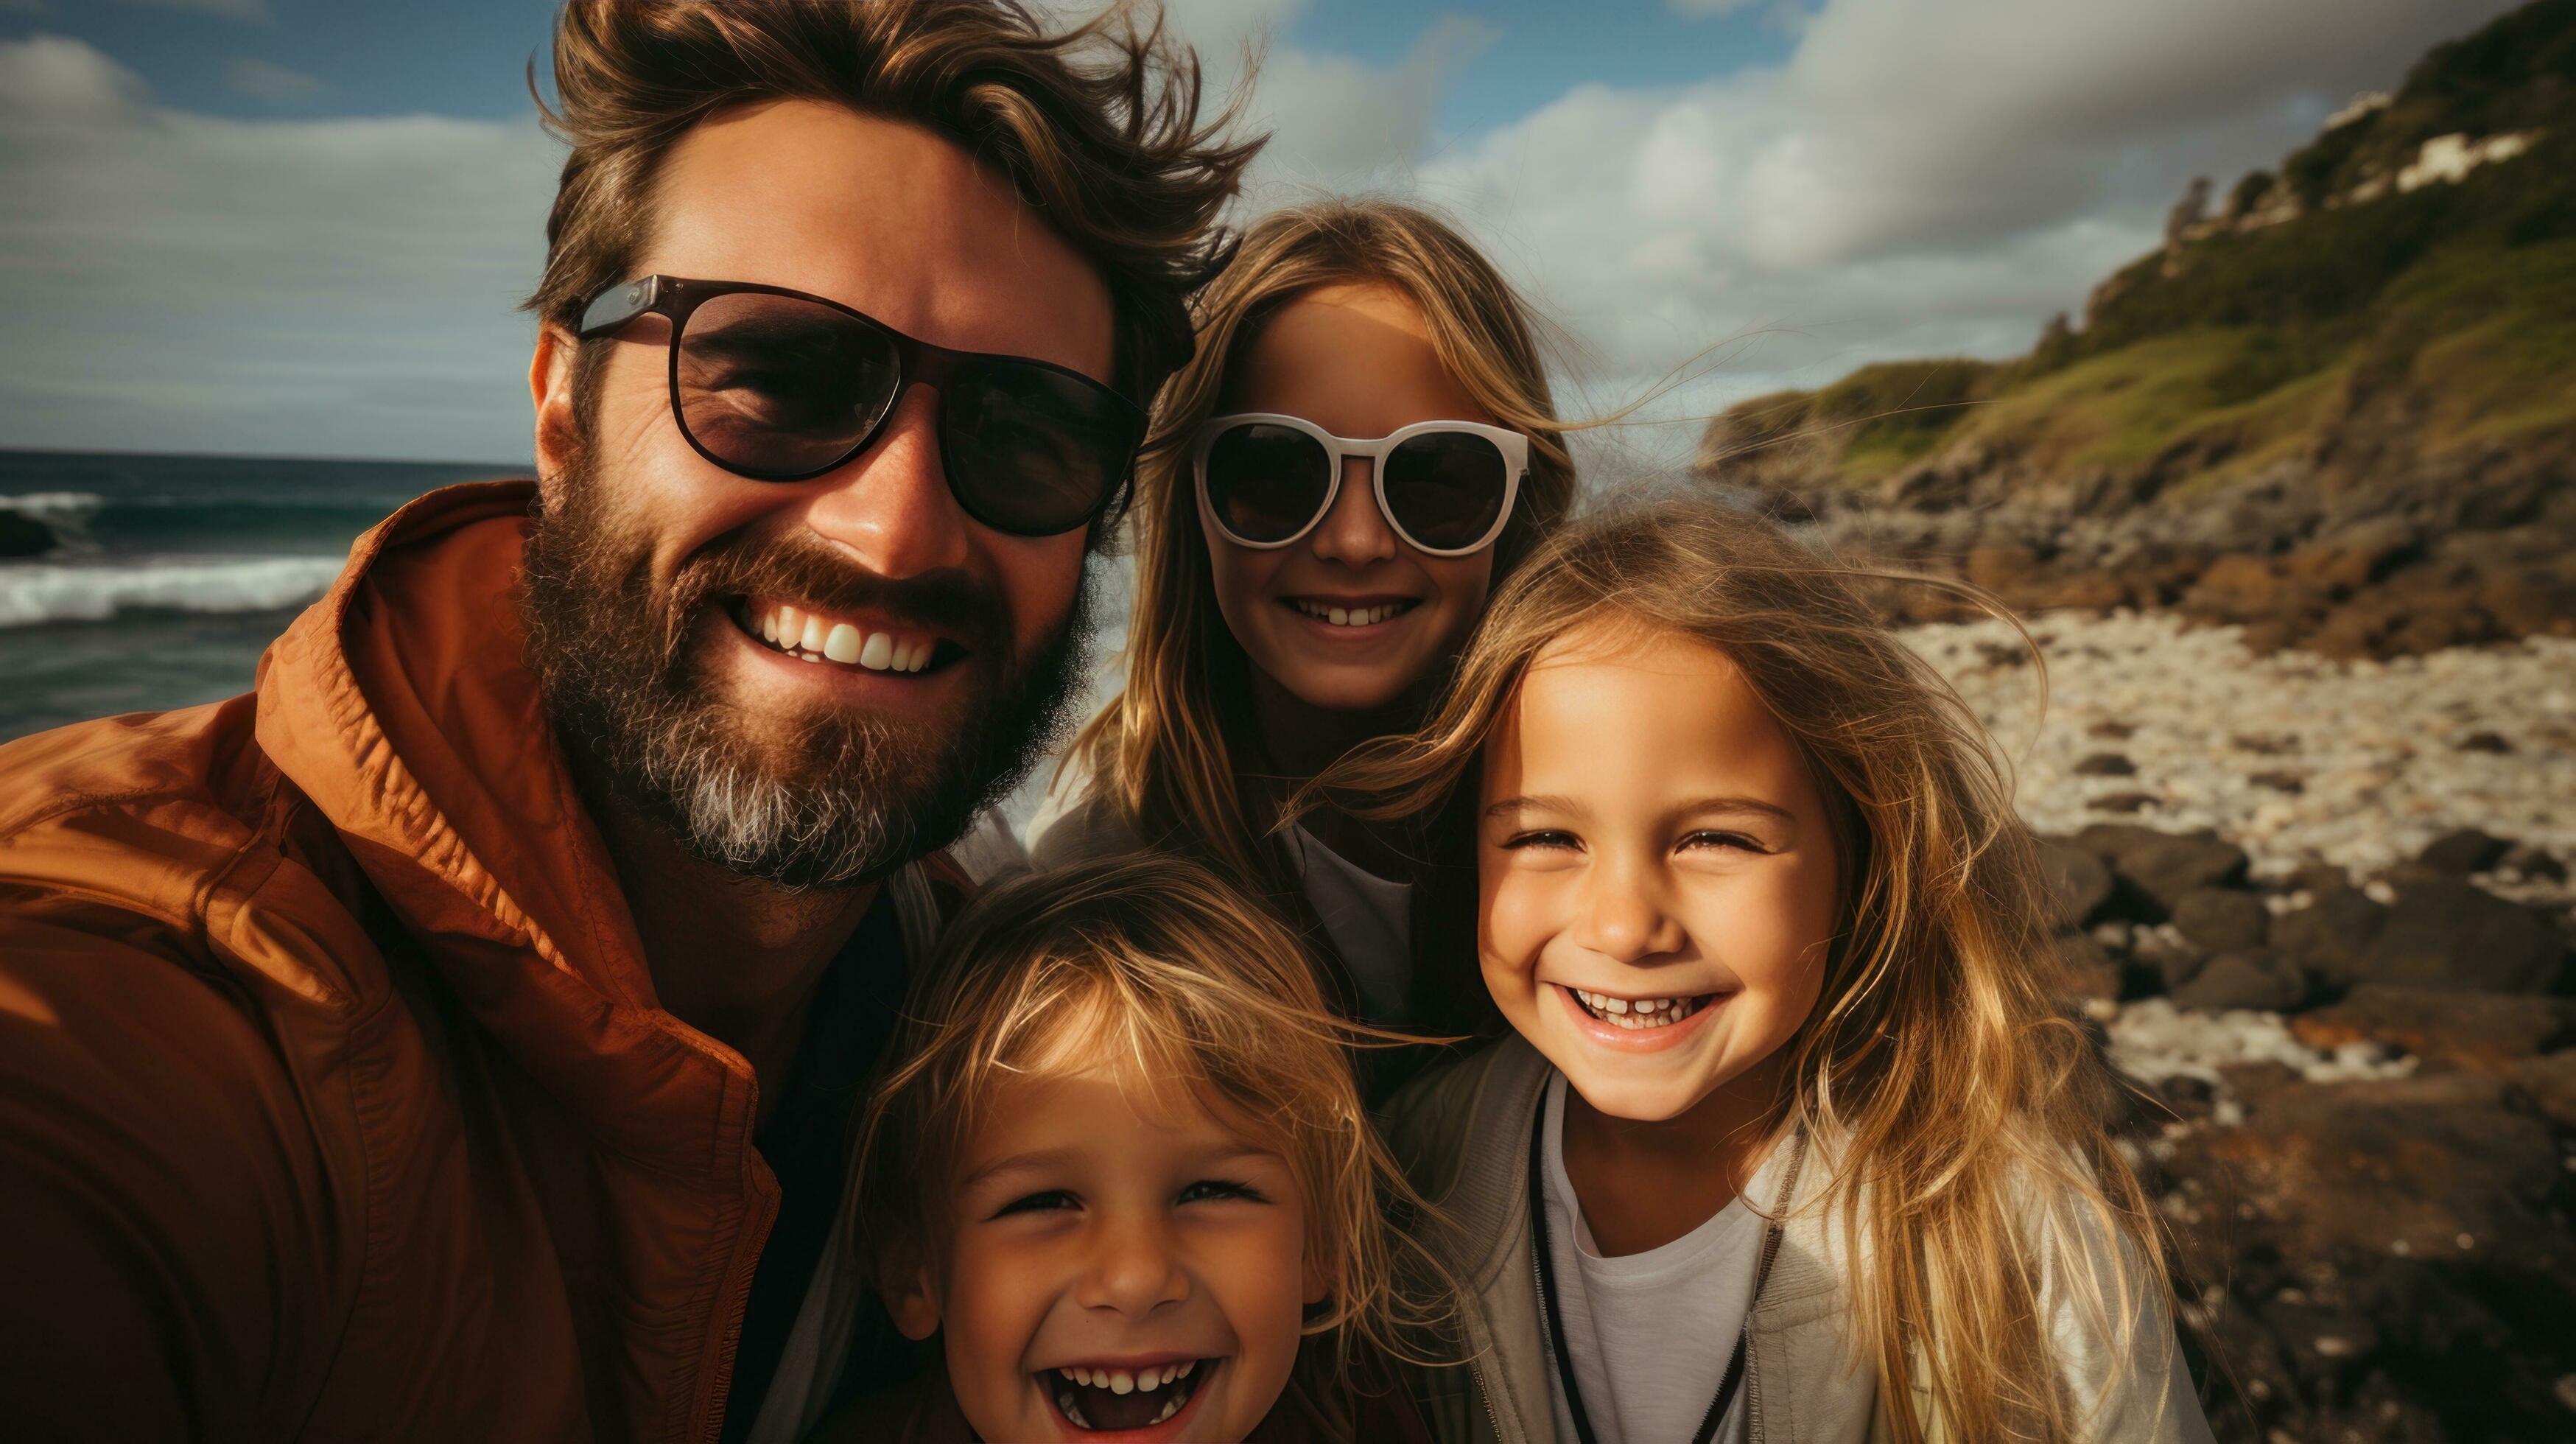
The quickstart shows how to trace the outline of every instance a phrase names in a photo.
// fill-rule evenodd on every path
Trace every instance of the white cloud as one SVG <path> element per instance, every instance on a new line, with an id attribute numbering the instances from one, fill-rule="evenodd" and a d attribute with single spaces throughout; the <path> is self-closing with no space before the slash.
<path id="1" fill-rule="evenodd" d="M 265 102 L 282 103 L 311 98 L 327 90 L 328 86 L 317 77 L 262 59 L 237 57 L 226 62 L 225 73 L 226 86 L 237 93 Z"/>
<path id="2" fill-rule="evenodd" d="M 524 368 L 533 325 L 513 309 L 542 262 L 542 224 L 562 152 L 530 124 L 509 125 L 421 116 L 311 121 L 233 121 L 158 106 L 139 78 L 79 40 L 41 36 L 0 49 L 0 227 L 0 285 L 11 299 L 11 323 L 0 335 L 0 438 L 12 445 L 510 458 L 528 450 Z"/>

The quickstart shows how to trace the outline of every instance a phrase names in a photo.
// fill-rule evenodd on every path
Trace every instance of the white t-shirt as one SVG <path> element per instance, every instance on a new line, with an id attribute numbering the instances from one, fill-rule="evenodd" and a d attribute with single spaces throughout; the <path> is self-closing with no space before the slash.
<path id="1" fill-rule="evenodd" d="M 1302 886 L 1335 949 L 1350 972 L 1358 991 L 1362 1021 L 1383 1026 L 1404 1023 L 1412 964 L 1409 936 L 1410 884 L 1383 880 L 1338 855 L 1301 827 L 1293 827 L 1292 841 L 1300 862 Z"/>
<path id="2" fill-rule="evenodd" d="M 1598 1444 L 1688 1444 L 1708 1411 L 1753 1299 L 1767 1221 L 1739 1197 L 1686 1235 L 1645 1253 L 1603 1258 L 1583 1217 L 1564 1163 L 1563 1138 L 1566 1080 L 1560 1072 L 1547 1085 L 1543 1131 L 1544 1196 L 1550 1249 L 1567 1352 Z M 1559 1375 L 1551 1359 L 1546 1373 L 1559 1439 L 1578 1439 Z M 1714 1436 L 1715 1444 L 1743 1444 L 1748 1392 L 1741 1388 Z M 1745 1192 L 1761 1198 L 1784 1150 L 1774 1149 Z"/>

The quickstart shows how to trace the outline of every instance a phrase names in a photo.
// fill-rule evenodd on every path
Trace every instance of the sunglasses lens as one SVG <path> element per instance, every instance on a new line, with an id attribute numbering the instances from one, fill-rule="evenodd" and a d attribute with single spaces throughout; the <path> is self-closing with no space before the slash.
<path id="1" fill-rule="evenodd" d="M 1253 422 L 1227 428 L 1211 443 L 1204 462 L 1207 500 L 1219 525 L 1236 540 L 1256 544 L 1276 543 L 1297 535 L 1323 510 L 1331 489 L 1333 461 L 1321 443 L 1300 430 L 1274 424 Z"/>
<path id="2" fill-rule="evenodd" d="M 690 315 L 677 352 L 677 395 L 681 420 L 692 440 L 724 465 L 752 478 L 785 479 L 815 474 L 845 458 L 871 433 L 895 398 L 899 373 L 895 343 L 883 331 L 828 307 L 798 298 L 731 292 L 708 299 Z"/>
<path id="3" fill-rule="evenodd" d="M 1074 376 L 1033 365 L 988 361 L 970 364 L 942 397 L 942 436 L 951 487 L 963 509 L 982 523 L 1008 533 L 1031 536 L 1060 534 L 1094 518 L 1129 472 L 1142 437 L 1143 417 L 1112 391 Z"/>
<path id="4" fill-rule="evenodd" d="M 1501 518 L 1509 486 L 1507 464 L 1499 447 L 1486 437 L 1466 432 L 1428 432 L 1402 441 L 1384 460 L 1383 490 L 1391 517 L 1414 544 L 1429 551 L 1454 551 L 1482 543 Z"/>

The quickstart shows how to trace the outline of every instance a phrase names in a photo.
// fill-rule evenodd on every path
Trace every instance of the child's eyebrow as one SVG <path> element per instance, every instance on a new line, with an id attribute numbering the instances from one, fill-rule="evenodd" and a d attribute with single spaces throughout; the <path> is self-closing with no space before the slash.
<path id="1" fill-rule="evenodd" d="M 1037 1172 L 1068 1164 L 1080 1156 L 1080 1149 L 1068 1147 L 1026 1151 L 1001 1158 L 976 1169 L 965 1177 L 959 1185 L 961 1189 L 970 1188 L 997 1176 L 1017 1172 Z"/>
<path id="2" fill-rule="evenodd" d="M 1573 799 L 1554 795 L 1527 795 L 1502 799 L 1486 808 L 1483 815 L 1492 818 L 1525 811 L 1543 811 L 1563 813 L 1579 813 L 1584 810 Z"/>
<path id="3" fill-rule="evenodd" d="M 1729 812 L 1750 813 L 1772 817 L 1785 822 L 1795 822 L 1794 816 L 1788 809 L 1760 799 L 1742 796 L 1712 796 L 1684 801 L 1668 810 L 1668 816 L 1677 817 Z M 1503 799 L 1485 808 L 1484 817 L 1495 818 L 1526 811 L 1580 814 L 1586 810 L 1573 799 L 1554 795 L 1531 795 Z"/>

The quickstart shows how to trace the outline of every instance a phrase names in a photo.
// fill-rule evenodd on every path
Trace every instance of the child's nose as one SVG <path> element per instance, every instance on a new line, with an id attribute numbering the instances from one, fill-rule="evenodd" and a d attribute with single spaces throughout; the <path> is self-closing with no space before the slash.
<path id="1" fill-rule="evenodd" d="M 1188 1296 L 1188 1278 L 1167 1230 L 1158 1223 L 1143 1219 L 1108 1223 L 1096 1230 L 1093 1250 L 1075 1300 L 1084 1307 L 1106 1309 L 1140 1316 Z"/>
<path id="2" fill-rule="evenodd" d="M 1679 951 L 1684 942 L 1681 924 L 1666 904 L 1658 876 L 1653 868 L 1611 857 L 1604 859 L 1591 870 L 1574 940 L 1588 950 L 1624 963 L 1636 963 Z"/>
<path id="3" fill-rule="evenodd" d="M 1345 460 L 1339 488 L 1329 511 L 1308 538 L 1317 557 L 1350 566 L 1362 566 L 1395 556 L 1397 539 L 1375 503 L 1373 462 L 1356 457 Z"/>

